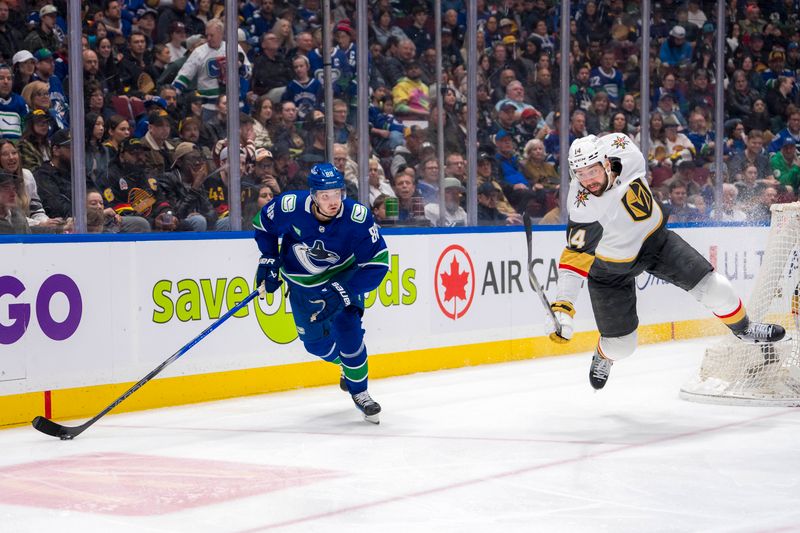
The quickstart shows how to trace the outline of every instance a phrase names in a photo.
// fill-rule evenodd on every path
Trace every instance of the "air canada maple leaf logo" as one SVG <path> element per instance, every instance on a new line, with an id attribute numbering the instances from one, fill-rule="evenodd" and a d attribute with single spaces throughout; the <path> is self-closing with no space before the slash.
<path id="1" fill-rule="evenodd" d="M 438 259 L 434 276 L 435 294 L 440 310 L 449 318 L 455 320 L 466 314 L 472 302 L 475 290 L 475 271 L 470 256 L 464 248 L 458 245 L 451 245 L 444 250 Z"/>

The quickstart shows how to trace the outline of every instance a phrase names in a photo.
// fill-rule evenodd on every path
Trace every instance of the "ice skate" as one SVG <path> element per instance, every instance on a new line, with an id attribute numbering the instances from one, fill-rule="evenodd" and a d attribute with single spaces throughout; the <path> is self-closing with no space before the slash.
<path id="1" fill-rule="evenodd" d="M 597 390 L 602 389 L 605 385 L 609 376 L 611 366 L 613 365 L 613 361 L 602 356 L 596 351 L 593 356 L 590 368 L 589 380 L 592 387 Z"/>
<path id="2" fill-rule="evenodd" d="M 363 414 L 366 421 L 376 424 L 380 424 L 379 415 L 381 409 L 380 405 L 372 399 L 367 390 L 352 396 L 354 402 L 356 406 Z"/>
<path id="3" fill-rule="evenodd" d="M 341 390 L 345 392 L 349 392 L 346 382 L 343 368 L 340 368 L 340 375 L 339 386 Z"/>
<path id="4" fill-rule="evenodd" d="M 767 323 L 749 322 L 748 326 L 743 330 L 733 332 L 735 336 L 744 342 L 755 344 L 768 343 L 772 343 L 780 341 L 785 337 L 785 330 L 781 325 Z"/>

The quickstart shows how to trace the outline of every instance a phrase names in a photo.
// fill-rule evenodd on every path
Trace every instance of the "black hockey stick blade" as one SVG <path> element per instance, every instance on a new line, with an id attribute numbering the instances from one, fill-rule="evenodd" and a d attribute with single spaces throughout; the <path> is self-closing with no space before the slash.
<path id="1" fill-rule="evenodd" d="M 32 424 L 34 428 L 43 433 L 51 436 L 60 438 L 62 440 L 71 440 L 85 430 L 89 425 L 85 424 L 75 427 L 69 427 L 63 426 L 42 416 L 36 416 L 33 421 Z"/>
<path id="2" fill-rule="evenodd" d="M 71 440 L 87 429 L 157 375 L 165 368 L 184 354 L 234 314 L 244 307 L 252 300 L 264 291 L 263 284 L 255 290 L 242 301 L 232 308 L 184 346 L 131 387 L 113 402 L 92 418 L 81 425 L 73 427 L 63 426 L 43 416 L 36 416 L 31 423 L 35 429 L 45 434 L 65 440 Z"/>

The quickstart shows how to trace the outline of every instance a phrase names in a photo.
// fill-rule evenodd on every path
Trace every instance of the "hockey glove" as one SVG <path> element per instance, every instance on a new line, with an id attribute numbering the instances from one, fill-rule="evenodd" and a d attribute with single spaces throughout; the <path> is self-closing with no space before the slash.
<path id="1" fill-rule="evenodd" d="M 321 322 L 330 319 L 337 313 L 352 303 L 352 299 L 349 290 L 344 282 L 340 281 L 331 281 L 320 290 L 319 298 L 310 301 L 323 307 L 311 315 L 310 322 Z"/>
<path id="2" fill-rule="evenodd" d="M 279 278 L 280 258 L 274 256 L 262 255 L 259 261 L 256 274 L 257 287 L 263 283 L 266 292 L 271 293 L 275 292 L 282 284 L 282 280 Z"/>
<path id="3" fill-rule="evenodd" d="M 565 343 L 572 339 L 573 331 L 573 317 L 575 313 L 573 305 L 569 301 L 554 301 L 550 306 L 561 328 L 560 335 L 557 331 L 557 327 L 549 319 L 546 325 L 550 340 L 557 343 Z"/>

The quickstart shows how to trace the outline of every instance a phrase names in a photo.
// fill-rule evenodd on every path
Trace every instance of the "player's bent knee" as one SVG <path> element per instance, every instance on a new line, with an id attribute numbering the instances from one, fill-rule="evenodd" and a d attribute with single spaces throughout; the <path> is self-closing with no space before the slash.
<path id="1" fill-rule="evenodd" d="M 717 314 L 723 314 L 737 308 L 739 304 L 739 299 L 730 282 L 726 277 L 716 272 L 712 272 L 707 275 L 693 288 L 688 292 L 699 302 Z"/>
<path id="2" fill-rule="evenodd" d="M 636 348 L 638 340 L 636 330 L 630 334 L 618 337 L 601 337 L 599 341 L 599 347 L 602 353 L 605 357 L 614 361 L 626 358 L 632 354 Z"/>
<path id="3" fill-rule="evenodd" d="M 339 356 L 335 341 L 329 336 L 327 336 L 317 340 L 304 342 L 304 346 L 309 353 L 327 361 L 332 361 Z"/>

